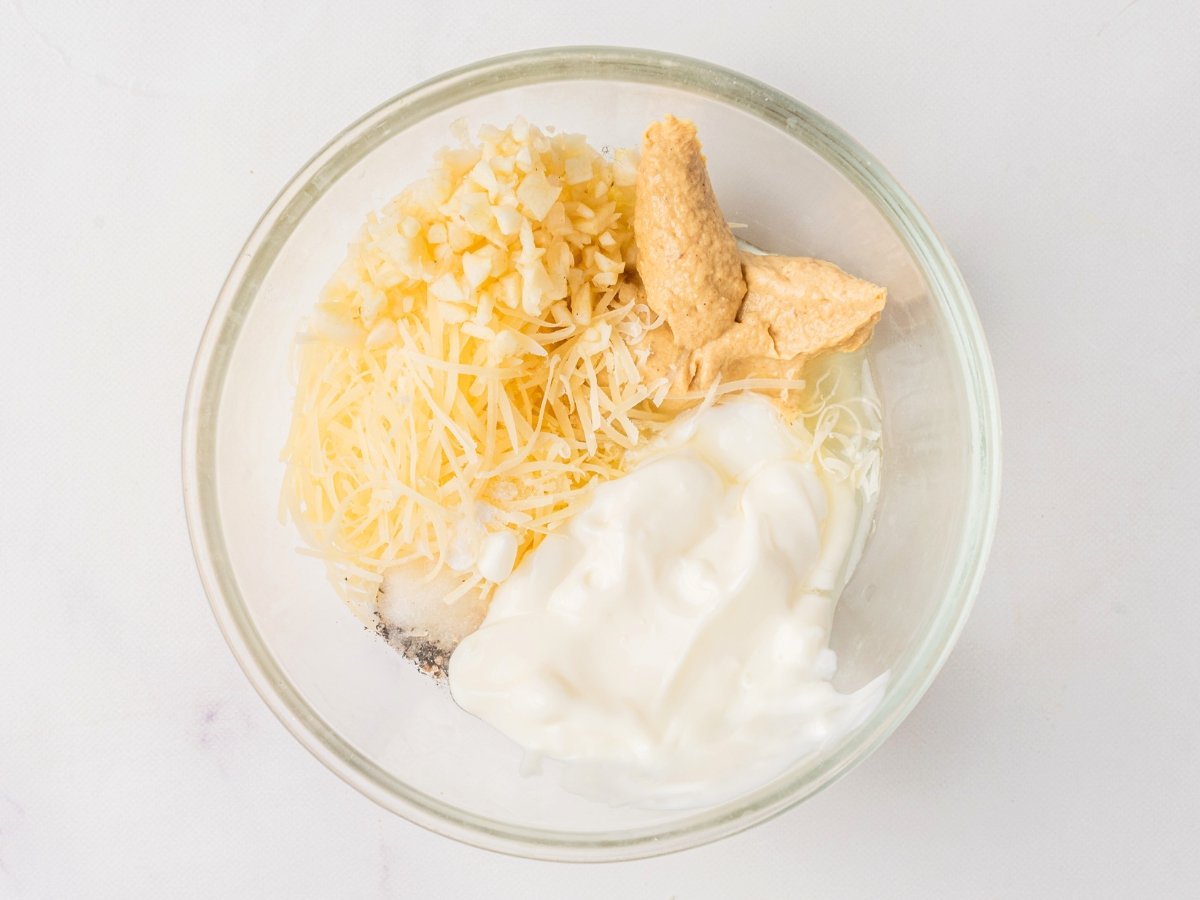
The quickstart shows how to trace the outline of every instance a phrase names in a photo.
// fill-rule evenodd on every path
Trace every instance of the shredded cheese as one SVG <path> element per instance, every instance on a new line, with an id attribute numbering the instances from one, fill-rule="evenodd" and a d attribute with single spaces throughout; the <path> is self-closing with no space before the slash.
<path id="1" fill-rule="evenodd" d="M 484 125 L 472 143 L 463 121 L 453 127 L 461 146 L 440 150 L 428 177 L 409 187 L 364 225 L 294 343 L 297 389 L 284 457 L 287 467 L 282 502 L 313 551 L 328 562 L 343 593 L 374 594 L 386 569 L 414 559 L 429 559 L 431 579 L 445 566 L 472 573 L 471 587 L 484 581 L 474 562 L 480 542 L 490 533 L 507 528 L 517 538 L 518 559 L 572 512 L 596 481 L 621 475 L 622 456 L 657 418 L 637 416 L 665 395 L 666 383 L 644 384 L 634 361 L 637 341 L 656 322 L 625 279 L 635 259 L 632 218 L 636 155 L 624 150 L 610 163 L 578 134 L 548 135 L 519 119 L 504 131 Z"/>
<path id="2" fill-rule="evenodd" d="M 805 396 L 801 398 L 795 423 L 809 441 L 809 460 L 835 481 L 848 480 L 867 502 L 878 495 L 881 471 L 882 411 L 867 362 L 856 354 L 836 354 L 819 361 L 808 369 L 815 381 Z"/>

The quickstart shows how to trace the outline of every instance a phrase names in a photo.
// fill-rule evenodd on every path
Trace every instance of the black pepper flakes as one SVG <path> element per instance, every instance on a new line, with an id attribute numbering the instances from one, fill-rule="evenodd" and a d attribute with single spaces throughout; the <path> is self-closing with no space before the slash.
<path id="1" fill-rule="evenodd" d="M 419 636 L 407 631 L 380 621 L 374 630 L 391 646 L 398 651 L 406 658 L 412 660 L 420 671 L 438 680 L 446 678 L 448 673 L 450 657 L 455 647 L 431 641 L 425 636 Z"/>

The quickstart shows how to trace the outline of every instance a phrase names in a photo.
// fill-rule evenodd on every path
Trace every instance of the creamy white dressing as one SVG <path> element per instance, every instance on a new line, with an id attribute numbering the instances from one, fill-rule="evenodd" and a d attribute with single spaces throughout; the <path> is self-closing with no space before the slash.
<path id="1" fill-rule="evenodd" d="M 451 660 L 449 680 L 455 701 L 534 754 L 565 762 L 564 786 L 607 803 L 683 808 L 717 803 L 764 783 L 803 758 L 828 747 L 866 718 L 882 697 L 886 674 L 852 694 L 839 694 L 830 683 L 837 661 L 827 644 L 837 595 L 859 543 L 860 504 L 851 483 L 824 478 L 807 460 L 805 440 L 763 399 L 747 397 L 705 410 L 668 429 L 632 473 L 598 486 L 591 501 L 559 534 L 552 534 L 498 587 L 483 625 L 460 643 Z"/>

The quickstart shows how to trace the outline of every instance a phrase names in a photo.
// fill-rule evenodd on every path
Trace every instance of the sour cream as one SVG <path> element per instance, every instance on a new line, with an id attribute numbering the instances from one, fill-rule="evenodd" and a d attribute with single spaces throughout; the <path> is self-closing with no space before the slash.
<path id="1" fill-rule="evenodd" d="M 715 804 L 764 783 L 802 759 L 827 748 L 865 719 L 882 696 L 886 675 L 851 694 L 841 694 L 830 685 L 837 659 L 827 646 L 837 592 L 844 580 L 861 510 L 847 483 L 826 483 L 804 459 L 804 442 L 767 402 L 752 397 L 717 406 L 682 422 L 665 436 L 630 474 L 597 487 L 591 502 L 559 533 L 548 536 L 497 589 L 483 625 L 460 643 L 451 660 L 449 678 L 454 700 L 536 756 L 564 762 L 564 787 L 605 802 L 653 807 L 685 807 Z"/>

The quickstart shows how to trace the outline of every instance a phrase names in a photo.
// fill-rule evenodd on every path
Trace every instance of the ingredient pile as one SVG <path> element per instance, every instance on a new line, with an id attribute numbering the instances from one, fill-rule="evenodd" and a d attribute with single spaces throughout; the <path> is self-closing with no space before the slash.
<path id="1" fill-rule="evenodd" d="M 658 806 L 705 806 L 753 787 L 839 739 L 878 704 L 887 676 L 845 696 L 829 685 L 837 661 L 827 646 L 835 602 L 863 548 L 879 483 L 879 411 L 861 353 L 884 307 L 886 291 L 820 260 L 763 255 L 740 246 L 719 208 L 693 123 L 669 116 L 646 129 L 641 151 L 617 150 L 609 160 L 578 135 L 545 132 L 519 119 L 505 130 L 483 125 L 472 142 L 463 120 L 451 127 L 460 146 L 438 152 L 433 169 L 366 222 L 296 337 L 297 384 L 282 501 L 309 549 L 327 562 L 331 579 L 358 615 L 430 675 L 449 676 L 453 699 L 534 754 L 564 763 L 563 786 L 605 802 Z"/>

